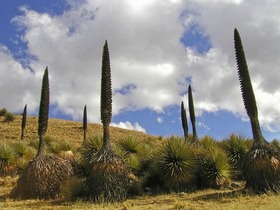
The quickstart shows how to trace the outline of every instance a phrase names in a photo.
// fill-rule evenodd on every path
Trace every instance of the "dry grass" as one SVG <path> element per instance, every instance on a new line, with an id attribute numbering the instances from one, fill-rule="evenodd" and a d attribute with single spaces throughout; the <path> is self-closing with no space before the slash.
<path id="1" fill-rule="evenodd" d="M 162 210 L 203 210 L 207 209 L 230 210 L 234 209 L 239 210 L 260 210 L 265 209 L 276 210 L 280 209 L 280 195 L 263 195 L 259 196 L 255 195 L 245 194 L 238 190 L 234 191 L 226 190 L 216 190 L 212 189 L 202 190 L 192 193 L 178 193 L 159 195 L 154 196 L 150 195 L 137 197 L 119 203 L 107 204 L 103 203 L 97 204 L 82 201 L 70 202 L 66 202 L 60 199 L 50 200 L 28 200 L 14 201 L 4 196 L 11 189 L 17 178 L 5 177 L 7 178 L 0 178 L 0 209 L 52 209 L 56 210 L 63 209 L 87 209 L 96 210 L 100 209 L 107 210 L 144 210 L 148 209 L 155 210 L 161 209 Z"/>
<path id="2" fill-rule="evenodd" d="M 144 209 L 179 210 L 199 210 L 216 209 L 229 210 L 233 209 L 242 210 L 246 210 L 267 209 L 276 210 L 280 209 L 280 195 L 257 195 L 245 194 L 240 191 L 220 190 L 209 189 L 201 190 L 191 193 L 178 193 L 159 195 L 148 195 L 132 198 L 120 203 L 108 204 L 95 204 L 82 201 L 70 202 L 66 202 L 63 200 L 57 199 L 45 201 L 46 200 L 26 200 L 16 201 L 12 200 L 7 196 L 15 184 L 18 177 L 8 177 L 4 178 L 0 178 L 0 209 L 52 209 L 56 210 L 61 209 L 89 209 L 96 210 L 100 209 L 107 210 L 140 210 Z M 75 147 L 79 147 L 83 141 L 83 137 L 82 122 L 65 121 L 56 119 L 49 119 L 49 126 L 47 135 L 58 141 L 61 140 L 67 140 L 72 143 Z M 20 141 L 21 127 L 21 116 L 16 116 L 13 122 L 4 123 L 2 117 L 0 117 L 0 143 Z M 130 135 L 136 137 L 143 141 L 148 141 L 158 139 L 158 137 L 150 136 L 144 133 L 116 128 L 110 128 L 112 140 L 115 141 Z M 27 117 L 27 121 L 25 133 L 25 141 L 28 143 L 32 141 L 38 139 L 37 130 L 37 117 Z M 88 124 L 88 137 L 93 135 L 102 133 L 102 126 L 98 124 Z"/>
<path id="3" fill-rule="evenodd" d="M 49 136 L 56 141 L 66 140 L 72 143 L 76 147 L 82 146 L 83 138 L 83 131 L 82 122 L 78 122 L 62 120 L 58 119 L 49 119 L 48 130 L 46 136 Z M 20 141 L 21 129 L 21 122 L 22 116 L 16 115 L 14 121 L 10 122 L 3 122 L 4 117 L 0 117 L 0 143 L 6 143 L 16 141 Z M 130 135 L 138 138 L 144 141 L 151 139 L 155 139 L 158 137 L 148 135 L 142 132 L 133 131 L 114 127 L 110 127 L 110 134 L 112 141 L 115 141 Z M 32 141 L 38 139 L 38 118 L 33 116 L 28 116 L 26 121 L 25 136 L 24 140 L 28 143 Z M 89 138 L 94 135 L 99 134 L 103 134 L 102 125 L 100 124 L 94 124 L 88 123 L 87 134 Z"/>

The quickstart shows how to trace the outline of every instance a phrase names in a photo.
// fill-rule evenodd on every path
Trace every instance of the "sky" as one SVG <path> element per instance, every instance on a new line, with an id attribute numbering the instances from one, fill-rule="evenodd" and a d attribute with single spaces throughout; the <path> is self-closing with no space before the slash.
<path id="1" fill-rule="evenodd" d="M 172 135 L 183 136 L 183 132 L 180 115 L 180 105 L 183 100 L 188 111 L 188 86 L 192 85 L 198 137 L 208 135 L 219 140 L 229 137 L 232 132 L 251 139 L 252 135 L 250 123 L 246 114 L 241 95 L 236 67 L 233 36 L 234 28 L 237 28 L 241 36 L 256 98 L 262 132 L 267 140 L 280 139 L 280 87 L 279 83 L 280 73 L 279 69 L 280 63 L 280 1 L 242 0 L 113 0 L 0 0 L 0 108 L 5 108 L 14 113 L 21 113 L 26 103 L 28 107 L 28 115 L 38 115 L 42 75 L 47 65 L 49 70 L 50 90 L 50 117 L 78 121 L 82 121 L 83 107 L 87 105 L 88 122 L 93 123 L 100 123 L 100 94 L 101 62 L 103 46 L 107 39 L 109 47 L 112 76 L 113 102 L 113 116 L 111 125 L 141 131 L 149 134 L 167 137 Z M 189 121 L 189 133 L 193 132 Z"/>

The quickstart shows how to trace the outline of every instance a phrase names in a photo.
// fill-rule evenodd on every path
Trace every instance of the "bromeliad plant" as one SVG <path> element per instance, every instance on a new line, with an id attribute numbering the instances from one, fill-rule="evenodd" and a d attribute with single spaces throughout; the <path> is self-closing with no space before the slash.
<path id="1" fill-rule="evenodd" d="M 24 131 L 26 126 L 26 122 L 27 110 L 27 103 L 24 107 L 23 114 L 22 113 L 22 118 L 21 133 L 21 140 L 23 143 L 24 139 Z"/>
<path id="2" fill-rule="evenodd" d="M 196 121 L 195 113 L 194 108 L 194 104 L 193 100 L 192 91 L 191 85 L 189 85 L 188 90 L 188 98 L 189 110 L 190 118 L 192 126 L 193 134 L 193 142 L 199 141 L 198 140 L 197 134 L 195 121 Z"/>
<path id="3" fill-rule="evenodd" d="M 184 102 L 182 100 L 181 105 L 181 117 L 183 130 L 185 139 L 187 140 L 188 138 L 188 126 L 187 119 L 186 110 L 184 106 Z"/>
<path id="4" fill-rule="evenodd" d="M 87 108 L 85 104 L 84 108 L 83 117 L 83 127 L 84 135 L 83 144 L 86 144 L 86 140 L 87 136 L 86 138 L 87 130 Z"/>
<path id="5" fill-rule="evenodd" d="M 268 144 L 268 143 L 264 138 L 262 134 L 258 118 L 258 112 L 254 93 L 244 52 L 242 42 L 239 33 L 236 28 L 234 31 L 234 42 L 236 59 L 239 79 L 244 105 L 251 124 L 254 142 L 252 147 L 249 152 L 245 156 L 243 162 L 243 170 L 246 181 L 246 187 L 251 189 L 257 193 L 262 193 L 267 191 L 271 191 L 278 192 L 280 188 L 280 162 L 279 151 L 274 147 Z"/>
<path id="6" fill-rule="evenodd" d="M 89 175 L 87 179 L 87 184 L 89 196 L 92 199 L 96 201 L 103 201 L 107 202 L 114 201 L 120 201 L 125 199 L 127 194 L 128 181 L 127 170 L 124 162 L 119 156 L 115 154 L 111 147 L 110 141 L 109 130 L 109 125 L 111 121 L 112 113 L 112 98 L 111 77 L 111 73 L 109 53 L 108 44 L 106 40 L 103 49 L 102 62 L 101 89 L 101 119 L 103 126 L 103 145 L 101 149 L 94 158 L 91 166 Z"/>
<path id="7" fill-rule="evenodd" d="M 61 184 L 70 177 L 73 173 L 72 167 L 69 161 L 64 160 L 53 155 L 45 155 L 44 144 L 44 140 L 43 138 L 47 131 L 48 125 L 49 101 L 49 89 L 48 68 L 46 68 L 43 76 L 41 92 L 41 97 L 39 110 L 38 129 L 39 141 L 39 145 L 37 154 L 33 160 L 29 162 L 28 166 L 23 170 L 22 174 L 19 178 L 16 185 L 12 190 L 10 194 L 11 198 L 22 199 L 49 199 L 54 198 L 58 195 L 60 188 Z"/>

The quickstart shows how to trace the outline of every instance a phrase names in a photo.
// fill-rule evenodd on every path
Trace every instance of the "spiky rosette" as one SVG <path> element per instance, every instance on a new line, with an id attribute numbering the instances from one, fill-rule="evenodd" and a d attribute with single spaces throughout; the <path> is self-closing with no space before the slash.
<path id="1" fill-rule="evenodd" d="M 204 155 L 200 156 L 200 167 L 198 173 L 199 178 L 200 176 L 201 182 L 201 186 L 204 187 L 208 187 L 219 188 L 225 185 L 225 183 L 229 180 L 230 180 L 232 173 L 231 167 L 229 163 L 227 155 L 221 150 L 218 149 L 214 150 L 208 150 Z"/>
<path id="2" fill-rule="evenodd" d="M 158 150 L 157 158 L 156 167 L 160 175 L 160 178 L 163 184 L 167 189 L 176 191 L 183 190 L 189 190 L 194 187 L 195 174 L 198 164 L 198 160 L 196 159 L 192 149 L 189 143 L 182 139 L 174 137 L 172 137 Z"/>
<path id="3" fill-rule="evenodd" d="M 246 187 L 252 190 L 256 193 L 265 193 L 269 191 L 276 192 L 280 191 L 280 162 L 279 151 L 272 146 L 273 145 L 264 144 L 262 145 L 254 145 L 251 149 L 245 156 L 243 160 L 243 172 L 246 182 Z"/>
<path id="4" fill-rule="evenodd" d="M 128 176 L 128 172 L 125 165 L 124 161 L 111 150 L 109 148 L 105 148 L 100 151 L 94 159 L 93 163 L 90 169 L 90 175 L 88 176 L 86 184 L 89 197 L 95 201 L 100 202 L 112 202 L 121 201 L 126 199 L 129 181 Z"/>
<path id="5" fill-rule="evenodd" d="M 45 155 L 41 155 L 33 159 L 24 170 L 22 174 L 18 180 L 16 185 L 11 192 L 10 195 L 11 198 L 20 199 L 50 199 L 54 198 L 58 196 L 60 187 L 64 181 L 66 181 L 73 173 L 72 167 L 69 161 L 64 160 L 55 156 Z"/>

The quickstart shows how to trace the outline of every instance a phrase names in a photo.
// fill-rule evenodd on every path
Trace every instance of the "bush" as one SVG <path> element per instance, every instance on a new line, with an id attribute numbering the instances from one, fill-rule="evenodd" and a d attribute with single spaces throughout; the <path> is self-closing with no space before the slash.
<path id="1" fill-rule="evenodd" d="M 15 118 L 13 114 L 9 112 L 6 112 L 4 116 L 4 122 L 12 122 L 14 119 Z"/>
<path id="2" fill-rule="evenodd" d="M 229 158 L 229 161 L 232 165 L 234 170 L 235 178 L 236 178 L 240 179 L 242 175 L 242 167 L 241 167 L 243 159 L 245 155 L 249 150 L 252 146 L 252 141 L 243 137 L 239 135 L 232 134 L 229 138 L 220 143 L 221 148 L 226 152 Z"/>
<path id="3" fill-rule="evenodd" d="M 225 186 L 229 181 L 231 177 L 232 173 L 232 169 L 227 156 L 225 152 L 220 149 L 215 149 L 217 150 L 211 150 L 205 151 L 205 153 L 200 156 L 200 165 L 198 173 L 198 175 L 200 179 L 200 185 L 201 187 L 205 187 L 220 188 Z"/>
<path id="4" fill-rule="evenodd" d="M 3 108 L 1 109 L 0 110 L 0 116 L 3 116 L 8 112 L 7 109 Z"/>
<path id="5" fill-rule="evenodd" d="M 16 170 L 15 164 L 16 154 L 14 150 L 14 149 L 9 146 L 5 144 L 1 145 L 0 146 L 0 176 L 4 176 L 13 175 L 15 174 Z"/>
<path id="6" fill-rule="evenodd" d="M 157 151 L 155 154 L 155 159 L 154 164 L 152 167 L 152 173 L 147 177 L 146 184 L 148 183 L 152 184 L 156 179 L 160 180 L 160 184 L 168 191 L 185 191 L 192 190 L 196 186 L 195 180 L 196 176 L 195 175 L 198 165 L 198 161 L 195 156 L 191 145 L 182 138 L 175 137 L 173 136 L 166 141 Z"/>

